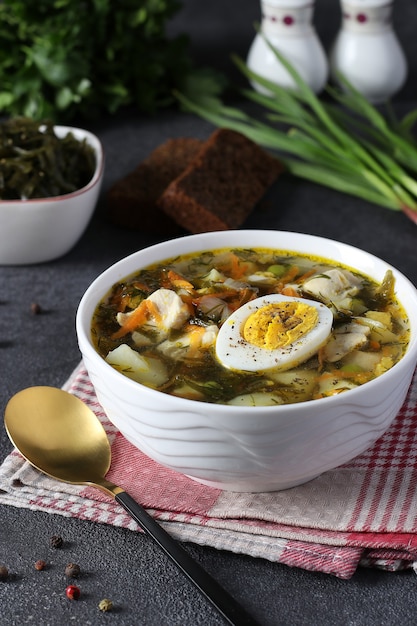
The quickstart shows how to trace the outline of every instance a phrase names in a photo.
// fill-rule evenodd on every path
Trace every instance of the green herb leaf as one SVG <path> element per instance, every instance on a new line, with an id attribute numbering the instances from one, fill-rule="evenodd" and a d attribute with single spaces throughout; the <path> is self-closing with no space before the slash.
<path id="1" fill-rule="evenodd" d="M 193 68 L 188 55 L 188 38 L 184 35 L 170 39 L 166 33 L 166 23 L 182 8 L 178 0 L 16 0 L 1 0 L 0 5 L 0 113 L 17 116 L 22 114 L 39 120 L 47 118 L 61 123 L 77 116 L 90 118 L 104 112 L 115 113 L 120 107 L 133 106 L 143 113 L 152 113 L 175 102 L 171 92 L 175 88 L 185 89 L 186 78 Z"/>

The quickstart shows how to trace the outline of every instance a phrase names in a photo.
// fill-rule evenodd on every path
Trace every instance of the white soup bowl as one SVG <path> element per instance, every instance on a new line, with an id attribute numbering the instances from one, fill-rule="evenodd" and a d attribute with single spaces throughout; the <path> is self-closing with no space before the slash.
<path id="1" fill-rule="evenodd" d="M 55 135 L 61 139 L 71 132 L 78 141 L 85 140 L 94 150 L 96 161 L 95 171 L 89 183 L 77 191 L 59 196 L 22 200 L 0 200 L 0 265 L 21 265 L 34 264 L 53 260 L 62 256 L 69 252 L 82 236 L 90 221 L 97 203 L 103 178 L 104 164 L 104 156 L 102 144 L 96 136 L 87 130 L 64 126 L 54 126 Z"/>
<path id="2" fill-rule="evenodd" d="M 288 232 L 241 230 L 205 233 L 172 240 L 143 249 L 121 260 L 102 273 L 88 288 L 79 305 L 76 322 L 79 345 L 85 364 L 100 403 L 111 421 L 131 443 L 157 462 L 212 487 L 234 491 L 258 492 L 280 490 L 302 484 L 364 452 L 383 434 L 393 421 L 405 399 L 417 361 L 417 290 L 407 278 L 382 260 L 366 252 L 348 245 L 319 237 Z M 407 351 L 397 364 L 377 378 L 356 388 L 334 396 L 300 403 L 275 406 L 235 406 L 201 402 L 172 396 L 141 385 L 117 371 L 97 353 L 91 337 L 91 323 L 96 306 L 114 284 L 131 274 L 150 265 L 182 254 L 225 247 L 240 248 L 268 248 L 293 251 L 327 258 L 348 266 L 380 282 L 389 268 L 394 272 L 396 295 L 410 319 L 411 335 Z"/>

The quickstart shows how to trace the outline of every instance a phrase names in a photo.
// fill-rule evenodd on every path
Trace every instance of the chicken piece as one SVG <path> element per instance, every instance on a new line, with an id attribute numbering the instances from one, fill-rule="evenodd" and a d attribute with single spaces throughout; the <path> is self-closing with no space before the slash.
<path id="1" fill-rule="evenodd" d="M 334 362 L 338 361 L 354 350 L 358 349 L 367 343 L 370 332 L 370 328 L 362 324 L 354 322 L 341 325 L 336 329 L 326 345 L 324 346 L 322 355 L 324 359 L 329 362 Z"/>
<path id="2" fill-rule="evenodd" d="M 155 304 L 162 319 L 161 326 L 165 329 L 178 329 L 190 318 L 190 311 L 186 303 L 185 304 L 175 291 L 168 289 L 161 288 L 152 293 L 147 299 Z"/>
<path id="3" fill-rule="evenodd" d="M 302 288 L 304 293 L 314 297 L 338 311 L 350 311 L 352 304 L 352 298 L 358 294 L 361 283 L 360 279 L 347 270 L 336 269 L 332 269 L 316 275 L 305 281 Z"/>
<path id="4" fill-rule="evenodd" d="M 190 318 L 190 311 L 186 303 L 184 303 L 180 297 L 175 291 L 164 288 L 160 288 L 154 292 L 145 300 L 140 304 L 138 308 L 145 303 L 151 303 L 149 310 L 149 314 L 142 326 L 145 329 L 157 330 L 162 337 L 168 335 L 171 329 L 179 329 Z M 131 316 L 135 316 L 136 310 L 126 313 L 118 313 L 116 318 L 118 323 L 123 327 Z"/>
<path id="5" fill-rule="evenodd" d="M 370 339 L 381 344 L 393 343 L 397 342 L 399 338 L 398 335 L 392 332 L 392 318 L 389 312 L 368 311 L 363 317 L 358 318 L 361 322 L 369 327 L 371 331 Z"/>
<path id="6" fill-rule="evenodd" d="M 391 331 L 392 329 L 392 318 L 389 312 L 375 311 L 370 310 L 365 313 L 365 317 L 377 322 Z"/>

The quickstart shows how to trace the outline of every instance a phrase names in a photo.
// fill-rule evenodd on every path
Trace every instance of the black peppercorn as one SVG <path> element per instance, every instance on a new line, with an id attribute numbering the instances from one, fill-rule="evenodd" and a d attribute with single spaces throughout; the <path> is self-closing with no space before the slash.
<path id="1" fill-rule="evenodd" d="M 33 315 L 37 315 L 41 313 L 42 311 L 40 304 L 36 302 L 32 302 L 30 307 L 31 311 L 31 312 Z"/>
<path id="2" fill-rule="evenodd" d="M 61 536 L 57 536 L 55 535 L 51 537 L 50 542 L 51 547 L 59 549 L 60 548 L 63 546 L 63 540 Z"/>
<path id="3" fill-rule="evenodd" d="M 74 563 L 70 563 L 66 566 L 65 571 L 65 575 L 70 578 L 76 578 L 78 577 L 80 573 L 80 566 Z"/>

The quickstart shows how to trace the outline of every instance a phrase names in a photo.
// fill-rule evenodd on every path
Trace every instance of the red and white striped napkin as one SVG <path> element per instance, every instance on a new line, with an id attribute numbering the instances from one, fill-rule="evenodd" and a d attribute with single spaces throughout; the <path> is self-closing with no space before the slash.
<path id="1" fill-rule="evenodd" d="M 157 464 L 131 445 L 107 419 L 95 396 L 93 388 L 84 367 L 81 363 L 64 387 L 81 398 L 94 410 L 106 429 L 111 443 L 113 461 L 107 478 L 125 489 L 151 513 L 177 539 L 266 559 L 309 570 L 325 572 L 343 578 L 351 577 L 359 565 L 382 568 L 392 571 L 413 567 L 417 560 L 417 373 L 414 378 L 406 400 L 394 423 L 372 448 L 349 463 L 326 473 L 304 485 L 280 492 L 264 493 L 233 493 L 207 487 Z M 94 488 L 75 486 L 55 481 L 34 469 L 14 450 L 0 467 L 0 503 L 110 524 L 138 531 L 138 526 L 115 502 Z"/>

